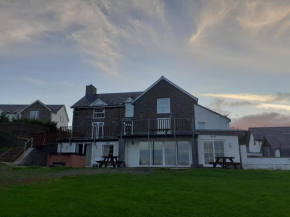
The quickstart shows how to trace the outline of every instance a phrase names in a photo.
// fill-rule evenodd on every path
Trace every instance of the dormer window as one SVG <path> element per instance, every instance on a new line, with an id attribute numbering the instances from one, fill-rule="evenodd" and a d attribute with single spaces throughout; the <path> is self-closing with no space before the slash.
<path id="1" fill-rule="evenodd" d="M 157 114 L 166 114 L 170 113 L 170 98 L 161 98 L 157 99 Z"/>
<path id="2" fill-rule="evenodd" d="M 94 119 L 105 118 L 105 108 L 97 108 L 95 109 L 94 109 L 93 113 L 93 117 Z"/>

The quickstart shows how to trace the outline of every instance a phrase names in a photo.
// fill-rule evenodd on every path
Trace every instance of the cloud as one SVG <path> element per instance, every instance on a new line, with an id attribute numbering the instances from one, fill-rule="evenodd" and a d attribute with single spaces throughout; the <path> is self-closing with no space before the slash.
<path id="1" fill-rule="evenodd" d="M 268 109 L 281 110 L 290 111 L 290 105 L 274 104 L 261 104 L 256 106 L 259 108 Z"/>
<path id="2" fill-rule="evenodd" d="M 47 85 L 48 83 L 47 82 L 43 80 L 30 78 L 26 77 L 25 79 L 24 77 L 24 81 L 37 85 L 44 86 L 42 85 Z"/>
<path id="3" fill-rule="evenodd" d="M 245 93 L 237 94 L 195 94 L 198 95 L 208 97 L 222 98 L 240 100 L 244 100 L 262 102 L 290 102 L 290 93 L 285 93 L 279 92 L 271 95 L 267 95 L 249 94 Z"/>
<path id="4" fill-rule="evenodd" d="M 286 115 L 277 113 L 276 112 L 273 112 L 269 113 L 262 113 L 254 115 L 250 115 L 244 116 L 240 118 L 234 119 L 232 119 L 231 127 L 234 128 L 243 129 L 247 129 L 250 127 L 271 127 L 286 126 L 290 126 L 290 115 Z"/>
<path id="5" fill-rule="evenodd" d="M 231 7 L 233 6 L 234 2 L 232 1 L 225 1 L 222 0 L 218 1 L 204 1 L 203 8 L 202 12 L 200 13 L 198 18 L 195 19 L 199 21 L 196 29 L 194 35 L 193 33 L 189 40 L 189 44 L 193 44 L 197 42 L 203 35 L 205 31 L 213 25 L 217 24 L 217 23 L 221 22 L 228 12 Z"/>
<path id="6" fill-rule="evenodd" d="M 272 102 L 274 101 L 276 97 L 272 95 L 262 95 L 252 94 L 248 94 L 244 93 L 246 94 L 197 94 L 199 95 L 209 97 L 215 97 L 231 99 L 242 100 L 256 101 L 267 102 Z"/>
<path id="7" fill-rule="evenodd" d="M 42 86 L 48 85 L 61 86 L 73 86 L 73 84 L 67 81 L 57 82 L 49 82 L 44 80 L 32 78 L 26 77 L 22 79 L 24 80 L 24 81 L 35 85 Z"/>
<path id="8" fill-rule="evenodd" d="M 120 62 L 124 58 L 122 49 L 123 41 L 130 43 L 135 42 L 140 43 L 147 47 L 151 44 L 160 46 L 162 39 L 162 31 L 168 29 L 166 25 L 165 10 L 163 1 L 142 1 L 130 0 L 117 2 L 109 0 L 96 1 L 68 0 L 60 1 L 56 0 L 46 1 L 12 1 L 6 0 L 0 2 L 0 47 L 3 53 L 10 49 L 8 48 L 25 44 L 36 45 L 40 45 L 45 44 L 47 38 L 52 38 L 54 34 L 60 34 L 60 37 L 67 43 L 71 43 L 75 50 L 80 54 L 84 61 L 89 63 L 104 73 L 112 75 L 118 75 Z M 142 17 L 126 15 L 128 14 L 142 14 Z"/>
<path id="9" fill-rule="evenodd" d="M 178 5 L 180 10 L 176 10 L 176 5 L 172 1 L 156 0 L 127 0 L 123 1 L 105 0 L 83 0 L 18 1 L 2 0 L 0 4 L 0 55 L 19 55 L 19 49 L 26 49 L 31 52 L 42 51 L 48 53 L 45 49 L 34 49 L 54 46 L 56 50 L 67 50 L 67 46 L 80 56 L 83 61 L 90 64 L 101 72 L 110 75 L 119 75 L 123 65 L 127 62 L 130 57 L 135 57 L 137 52 L 143 60 L 156 55 L 182 61 L 197 67 L 214 69 L 214 73 L 219 69 L 236 69 L 232 73 L 259 73 L 284 74 L 289 73 L 289 55 L 290 5 L 289 1 L 248 1 L 228 0 L 210 1 L 206 0 L 196 1 L 181 1 Z"/>

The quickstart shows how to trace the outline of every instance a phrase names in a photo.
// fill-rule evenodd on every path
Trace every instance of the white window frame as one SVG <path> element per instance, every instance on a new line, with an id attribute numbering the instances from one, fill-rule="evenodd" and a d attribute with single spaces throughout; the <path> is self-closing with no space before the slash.
<path id="1" fill-rule="evenodd" d="M 170 98 L 161 98 L 157 99 L 157 114 L 170 114 L 171 111 Z M 164 100 L 168 100 L 167 103 L 162 104 L 163 99 Z M 166 110 L 164 113 L 163 109 L 166 108 L 165 110 Z"/>
<path id="2" fill-rule="evenodd" d="M 37 110 L 31 110 L 30 113 L 30 119 L 35 119 L 33 120 L 39 119 L 39 113 L 41 113 Z"/>
<path id="3" fill-rule="evenodd" d="M 92 125 L 92 130 L 93 128 L 92 133 L 92 137 L 93 139 L 95 135 L 96 138 L 100 138 L 104 137 L 104 122 L 93 122 Z M 100 128 L 102 128 L 101 131 L 101 136 L 100 133 Z"/>
<path id="4" fill-rule="evenodd" d="M 207 166 L 213 166 L 210 164 L 206 164 L 205 162 L 204 153 L 205 155 L 204 148 L 205 142 L 212 142 L 213 144 L 213 154 L 214 156 L 213 157 L 215 162 L 216 153 L 215 152 L 215 144 L 214 146 L 215 141 L 221 141 L 223 142 L 224 156 L 226 156 L 225 140 L 221 139 L 216 139 L 212 140 L 208 139 L 207 140 L 203 140 L 203 144 L 202 142 L 203 146 L 202 145 L 203 149 L 203 164 Z"/>
<path id="5" fill-rule="evenodd" d="M 109 152 L 108 153 L 110 153 L 110 148 L 112 147 L 112 150 L 113 150 L 113 155 L 114 155 L 114 145 L 113 144 L 106 144 L 102 146 L 102 156 L 105 156 L 104 154 L 104 149 L 105 149 L 105 147 L 109 147 Z M 109 155 L 106 155 L 106 156 L 109 156 Z M 110 146 L 110 147 L 109 146 Z"/>
<path id="6" fill-rule="evenodd" d="M 105 118 L 105 108 L 97 108 L 93 109 L 93 119 L 101 119 Z M 100 117 L 96 117 L 99 115 L 101 114 L 104 116 Z M 100 109 L 104 110 L 101 112 L 96 110 L 102 110 Z"/>
<path id="7" fill-rule="evenodd" d="M 134 117 L 134 105 L 130 103 L 125 103 L 125 117 Z"/>
<path id="8" fill-rule="evenodd" d="M 168 141 L 161 141 L 155 140 L 157 141 L 153 141 L 149 142 L 150 145 L 148 146 L 149 150 L 149 163 L 151 167 L 171 167 L 176 165 L 177 162 L 177 164 L 178 167 L 190 167 L 192 161 L 192 157 L 190 153 L 191 151 L 190 145 L 189 141 L 185 140 L 181 140 L 177 142 L 183 142 L 183 141 L 187 142 L 188 151 L 188 155 L 189 163 L 188 165 L 182 165 L 178 164 L 178 159 L 177 161 L 178 155 L 178 153 L 177 152 L 175 156 L 176 158 L 176 162 L 174 165 L 169 164 L 165 164 L 166 160 L 165 159 L 165 143 Z M 154 165 L 152 164 L 152 160 L 153 142 L 162 142 L 162 165 Z M 139 167 L 148 167 L 148 164 L 141 165 L 140 162 L 140 144 L 139 142 L 138 155 L 138 163 Z M 177 150 L 176 147 L 176 143 L 175 146 L 175 150 Z M 146 141 L 142 141 L 140 142 L 144 142 Z"/>

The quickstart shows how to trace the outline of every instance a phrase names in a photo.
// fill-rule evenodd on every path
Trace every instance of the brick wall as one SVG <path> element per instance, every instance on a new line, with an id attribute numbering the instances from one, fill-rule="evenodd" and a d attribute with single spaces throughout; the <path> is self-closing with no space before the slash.
<path id="1" fill-rule="evenodd" d="M 152 119 L 166 117 L 170 117 L 170 116 L 178 118 L 190 118 L 194 117 L 194 104 L 197 103 L 194 99 L 170 84 L 166 80 L 162 80 L 134 103 L 135 108 L 135 119 L 148 119 L 148 118 Z M 170 98 L 170 107 L 171 114 L 157 114 L 157 98 Z"/>
<path id="2" fill-rule="evenodd" d="M 24 110 L 23 109 L 22 116 L 24 118 L 30 118 L 30 111 L 39 111 L 39 120 L 45 122 L 50 121 L 51 119 L 51 113 L 45 106 L 44 107 L 41 103 L 37 102 L 33 104 L 28 107 Z"/>
<path id="3" fill-rule="evenodd" d="M 194 118 L 194 105 L 198 102 L 180 90 L 170 84 L 166 80 L 162 80 L 151 89 L 138 100 L 134 103 L 134 119 L 151 119 L 171 117 L 182 118 Z M 125 107 L 121 107 L 117 108 L 105 108 L 105 118 L 101 119 L 93 119 L 93 109 L 77 109 L 74 111 L 73 124 L 75 126 L 91 126 L 92 122 L 103 122 L 107 125 L 114 125 L 120 121 L 125 118 Z M 171 110 L 171 114 L 157 114 L 157 98 L 170 98 Z"/>
<path id="4" fill-rule="evenodd" d="M 125 114 L 125 108 L 123 107 L 119 108 L 115 107 L 113 108 L 105 108 L 105 118 L 101 118 L 95 119 L 93 117 L 93 109 L 88 108 L 82 109 L 77 109 L 74 111 L 73 124 L 75 126 L 91 126 L 93 122 L 104 122 L 106 126 L 107 125 L 114 125 L 118 123 L 124 118 Z"/>

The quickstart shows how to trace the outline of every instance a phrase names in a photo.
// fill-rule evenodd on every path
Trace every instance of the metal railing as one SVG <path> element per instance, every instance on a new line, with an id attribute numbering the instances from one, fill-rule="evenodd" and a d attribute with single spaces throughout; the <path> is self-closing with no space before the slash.
<path id="1" fill-rule="evenodd" d="M 61 127 L 59 133 L 59 139 L 89 139 L 112 138 L 119 138 L 120 136 L 147 135 L 181 135 L 192 134 L 194 127 L 193 120 L 189 118 L 160 118 L 156 119 L 128 120 L 121 121 L 114 125 L 110 125 L 102 124 L 87 126 L 79 126 L 71 127 L 73 126 L 65 127 Z"/>

